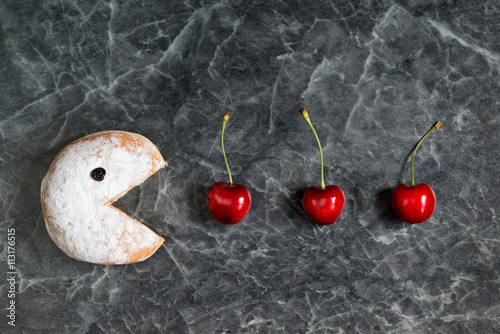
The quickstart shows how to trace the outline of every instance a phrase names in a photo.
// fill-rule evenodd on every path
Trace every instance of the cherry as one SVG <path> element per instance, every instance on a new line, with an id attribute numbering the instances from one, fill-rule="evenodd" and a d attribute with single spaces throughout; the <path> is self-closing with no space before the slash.
<path id="1" fill-rule="evenodd" d="M 315 136 L 319 146 L 321 166 L 321 187 L 311 186 L 305 192 L 303 198 L 303 204 L 304 210 L 311 220 L 316 223 L 322 225 L 329 225 L 335 223 L 342 213 L 345 203 L 345 197 L 341 188 L 335 185 L 325 186 L 323 168 L 323 156 L 320 142 L 316 132 L 311 122 L 307 111 L 303 107 L 300 112 L 311 128 Z"/>
<path id="2" fill-rule="evenodd" d="M 207 199 L 209 211 L 215 220 L 223 224 L 231 225 L 240 222 L 247 214 L 251 206 L 251 194 L 245 186 L 236 184 L 230 184 L 223 182 L 216 182 L 211 187 L 208 193 L 208 197 Z"/>
<path id="3" fill-rule="evenodd" d="M 224 115 L 221 138 L 221 146 L 229 177 L 229 183 L 221 182 L 217 182 L 210 187 L 207 197 L 207 204 L 210 213 L 215 220 L 223 224 L 232 225 L 237 223 L 244 219 L 251 207 L 251 194 L 245 186 L 233 183 L 231 174 L 224 149 L 224 132 L 226 123 L 230 116 L 230 112 L 228 112 Z"/>
<path id="4" fill-rule="evenodd" d="M 429 185 L 423 183 L 418 185 L 409 187 L 405 184 L 401 184 L 396 187 L 393 193 L 392 200 L 392 205 L 395 212 L 399 219 L 403 221 L 411 224 L 424 222 L 432 216 L 435 209 L 436 199 L 434 191 Z"/>
<path id="5" fill-rule="evenodd" d="M 303 199 L 304 210 L 311 220 L 320 225 L 326 225 L 333 224 L 340 216 L 344 207 L 345 200 L 343 192 L 341 188 L 335 185 L 330 185 L 323 188 L 313 186 L 308 188 L 304 194 Z"/>
<path id="6" fill-rule="evenodd" d="M 424 134 L 415 147 L 412 154 L 411 167 L 411 185 L 399 184 L 392 193 L 392 206 L 395 213 L 399 219 L 410 224 L 421 223 L 429 219 L 434 213 L 436 202 L 436 197 L 434 191 L 429 185 L 422 183 L 415 186 L 414 177 L 414 159 L 417 149 L 425 138 L 433 131 L 441 126 L 443 122 L 437 122 Z"/>

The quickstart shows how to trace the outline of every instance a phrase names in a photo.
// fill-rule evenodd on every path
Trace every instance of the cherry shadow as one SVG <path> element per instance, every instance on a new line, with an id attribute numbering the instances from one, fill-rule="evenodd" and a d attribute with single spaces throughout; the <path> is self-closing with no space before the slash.
<path id="1" fill-rule="evenodd" d="M 415 144 L 406 156 L 401 165 L 399 174 L 398 183 L 405 183 L 405 173 L 408 172 L 406 180 L 409 180 L 411 171 L 410 169 L 411 167 L 411 159 L 413 152 L 416 147 L 417 144 Z"/>
<path id="2" fill-rule="evenodd" d="M 374 204 L 377 213 L 378 219 L 384 223 L 388 228 L 394 228 L 396 229 L 405 227 L 403 223 L 399 220 L 394 211 L 391 204 L 393 189 L 391 188 L 386 188 L 377 193 Z"/>
<path id="3" fill-rule="evenodd" d="M 205 223 L 213 219 L 208 209 L 207 202 L 207 195 L 210 188 L 211 184 L 194 183 L 189 189 L 187 196 L 188 197 L 187 201 L 191 209 L 191 214 L 193 214 L 195 219 L 201 221 Z"/>
<path id="4" fill-rule="evenodd" d="M 302 188 L 298 188 L 291 191 L 288 196 L 289 210 L 289 214 L 295 218 L 301 218 L 301 223 L 312 228 L 319 226 L 313 222 L 312 222 L 305 212 L 303 208 L 303 198 L 304 194 L 307 189 L 306 187 Z"/>

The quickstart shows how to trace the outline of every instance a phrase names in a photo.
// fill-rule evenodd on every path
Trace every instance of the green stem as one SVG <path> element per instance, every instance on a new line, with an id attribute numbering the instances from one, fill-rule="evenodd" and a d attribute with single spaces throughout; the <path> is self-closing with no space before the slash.
<path id="1" fill-rule="evenodd" d="M 300 111 L 301 112 L 303 117 L 307 122 L 311 128 L 314 134 L 318 144 L 320 154 L 321 168 L 321 189 L 326 189 L 325 183 L 324 180 L 324 167 L 322 149 L 320 141 L 318 136 L 311 122 L 307 112 L 303 107 Z"/>
<path id="2" fill-rule="evenodd" d="M 443 124 L 441 123 L 443 122 L 439 121 L 430 128 L 419 141 L 415 147 L 415 148 L 412 155 L 411 166 L 411 186 L 413 186 L 415 185 L 414 178 L 414 158 L 416 154 L 416 152 L 418 148 L 422 142 L 430 133 L 436 129 L 437 129 Z"/>
<path id="3" fill-rule="evenodd" d="M 229 177 L 229 183 L 231 187 L 233 184 L 232 178 L 230 170 L 226 156 L 224 148 L 224 132 L 226 123 L 229 118 L 230 114 L 229 110 L 224 116 L 223 121 L 222 131 L 221 138 L 221 145 L 224 158 L 228 173 Z"/>

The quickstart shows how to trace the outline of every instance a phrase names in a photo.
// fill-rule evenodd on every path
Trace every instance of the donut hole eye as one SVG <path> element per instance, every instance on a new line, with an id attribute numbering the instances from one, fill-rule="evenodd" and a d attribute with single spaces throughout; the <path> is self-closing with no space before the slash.
<path id="1" fill-rule="evenodd" d="M 100 167 L 93 169 L 92 172 L 90 174 L 91 178 L 97 181 L 103 181 L 106 173 L 106 171 L 104 168 Z"/>

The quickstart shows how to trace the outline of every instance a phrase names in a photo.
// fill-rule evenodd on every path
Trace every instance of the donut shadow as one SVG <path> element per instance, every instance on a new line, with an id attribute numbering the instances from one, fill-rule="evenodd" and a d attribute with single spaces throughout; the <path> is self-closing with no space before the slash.
<path id="1" fill-rule="evenodd" d="M 15 217 L 26 217 L 21 222 L 20 218 L 14 218 L 12 227 L 16 228 L 16 239 L 22 240 L 28 242 L 25 246 L 28 252 L 33 251 L 37 253 L 46 252 L 52 257 L 56 258 L 65 256 L 52 240 L 45 227 L 45 220 L 42 212 L 41 199 L 41 187 L 42 181 L 52 162 L 58 152 L 46 151 L 44 153 L 32 156 L 12 174 L 19 180 L 17 186 L 19 190 L 12 200 L 11 205 L 9 210 L 16 213 Z"/>

